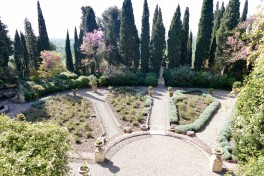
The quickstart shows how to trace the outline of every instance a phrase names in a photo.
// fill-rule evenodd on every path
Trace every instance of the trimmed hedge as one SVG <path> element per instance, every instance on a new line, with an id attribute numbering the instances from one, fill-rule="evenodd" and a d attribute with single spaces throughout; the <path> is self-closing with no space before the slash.
<path id="1" fill-rule="evenodd" d="M 171 96 L 168 103 L 168 116 L 170 124 L 173 124 L 178 123 L 179 119 L 176 106 L 175 105 L 175 101 Z"/>
<path id="2" fill-rule="evenodd" d="M 16 121 L 6 116 L 0 115 L 0 175 L 8 176 L 15 175 L 55 175 L 60 176 L 67 175 L 69 170 L 67 152 L 71 147 L 69 142 L 70 138 L 68 131 L 63 128 L 53 124 L 41 123 L 35 123 L 33 124 L 22 121 Z"/>

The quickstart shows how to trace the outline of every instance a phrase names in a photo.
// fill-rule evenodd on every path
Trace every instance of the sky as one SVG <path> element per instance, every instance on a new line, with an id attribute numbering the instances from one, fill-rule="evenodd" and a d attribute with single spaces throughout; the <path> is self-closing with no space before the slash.
<path id="1" fill-rule="evenodd" d="M 123 0 L 39 0 L 43 15 L 45 20 L 49 38 L 66 38 L 67 28 L 71 39 L 74 35 L 74 26 L 78 29 L 80 24 L 81 10 L 80 11 L 81 6 L 90 6 L 94 9 L 96 17 L 100 17 L 104 10 L 111 6 L 116 6 L 121 9 Z M 36 35 L 38 35 L 37 0 L 0 0 L 0 15 L 2 22 L 8 26 L 9 36 L 13 38 L 16 30 L 24 32 L 24 19 L 27 17 L 32 24 L 33 29 Z M 178 3 L 181 9 L 181 16 L 183 17 L 186 6 L 189 7 L 190 13 L 190 28 L 195 36 L 198 30 L 198 26 L 201 10 L 203 0 L 148 0 L 150 15 L 150 22 L 152 22 L 155 6 L 158 4 L 161 8 L 163 16 L 163 20 L 167 34 L 174 13 L 175 13 Z M 135 18 L 135 22 L 139 33 L 141 32 L 141 21 L 143 9 L 143 4 L 144 0 L 132 0 L 133 9 Z M 249 0 L 249 10 L 248 14 L 251 15 L 256 11 L 256 7 L 260 4 L 261 0 Z M 242 13 L 245 0 L 240 0 L 240 13 Z M 228 0 L 224 0 L 225 6 L 228 4 Z M 215 5 L 217 0 L 213 0 Z M 220 4 L 223 1 L 219 0 Z"/>

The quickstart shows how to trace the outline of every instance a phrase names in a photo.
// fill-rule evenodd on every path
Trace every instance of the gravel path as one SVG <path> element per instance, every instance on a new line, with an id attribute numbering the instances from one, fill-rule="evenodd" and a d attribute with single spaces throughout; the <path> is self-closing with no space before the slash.
<path id="1" fill-rule="evenodd" d="M 174 138 L 155 135 L 150 137 L 138 140 L 128 144 L 122 148 L 109 160 L 102 164 L 90 164 L 91 169 L 90 172 L 92 176 L 110 176 L 114 175 L 119 176 L 171 176 L 175 175 L 186 176 L 213 176 L 218 174 L 211 172 L 209 168 L 209 160 L 196 148 L 190 144 L 181 140 Z M 81 163 L 71 163 L 71 167 L 75 168 Z M 72 175 L 78 175 L 77 170 L 72 172 Z"/>
<path id="2" fill-rule="evenodd" d="M 153 95 L 154 103 L 152 108 L 152 112 L 150 118 L 150 130 L 164 131 L 168 128 L 167 111 L 168 94 L 166 87 L 158 87 L 154 88 L 154 97 Z"/>
<path id="3" fill-rule="evenodd" d="M 100 116 L 101 120 L 106 132 L 106 136 L 108 139 L 112 137 L 121 132 L 121 129 L 119 128 L 114 120 L 114 116 L 113 112 L 108 109 L 106 102 L 106 97 L 107 91 L 104 89 L 102 89 L 98 90 L 98 93 L 94 93 L 83 89 L 84 90 L 80 90 L 76 93 L 82 96 L 87 97 L 92 101 L 93 101 L 98 114 Z"/>

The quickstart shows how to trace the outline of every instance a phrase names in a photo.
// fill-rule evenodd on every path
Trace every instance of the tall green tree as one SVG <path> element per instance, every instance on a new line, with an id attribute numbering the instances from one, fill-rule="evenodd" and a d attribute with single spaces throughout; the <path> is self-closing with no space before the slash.
<path id="1" fill-rule="evenodd" d="M 22 64 L 21 55 L 22 57 L 21 50 L 21 46 L 20 37 L 18 32 L 17 29 L 15 34 L 14 41 L 14 60 L 16 71 L 17 71 L 19 76 L 22 77 L 21 73 L 22 71 Z"/>
<path id="2" fill-rule="evenodd" d="M 195 57 L 194 66 L 195 70 L 200 71 L 201 69 L 204 65 L 206 59 L 209 59 L 209 56 L 211 41 L 212 32 L 214 15 L 213 12 L 213 0 L 203 0 L 203 2 L 200 20 L 199 22 L 198 33 L 196 41 L 196 46 Z"/>
<path id="3" fill-rule="evenodd" d="M 244 6 L 240 21 L 241 22 L 242 22 L 246 21 L 247 17 L 248 9 L 248 0 L 246 0 Z"/>
<path id="4" fill-rule="evenodd" d="M 168 67 L 171 69 L 172 68 L 178 67 L 180 66 L 180 62 L 182 55 L 182 36 L 183 32 L 182 31 L 182 27 L 181 14 L 180 5 L 178 4 L 177 8 L 170 25 L 170 29 L 168 33 L 168 39 L 167 43 L 168 47 L 168 57 L 169 63 Z"/>
<path id="5" fill-rule="evenodd" d="M 141 37 L 141 68 L 143 72 L 144 73 L 148 71 L 150 52 L 150 34 L 149 17 L 149 10 L 147 0 L 144 1 L 143 10 L 142 20 Z"/>
<path id="6" fill-rule="evenodd" d="M 227 41 L 228 36 L 232 35 L 231 34 L 231 31 L 238 25 L 240 17 L 240 11 L 239 13 L 240 5 L 240 1 L 238 0 L 230 0 L 223 15 L 220 26 L 216 34 L 216 43 L 217 47 L 216 52 L 216 63 L 221 71 L 221 74 L 224 74 L 226 69 L 228 59 L 229 58 L 225 56 L 224 51 L 225 50 L 228 48 Z"/>
<path id="7" fill-rule="evenodd" d="M 38 18 L 38 25 L 39 33 L 38 42 L 38 46 L 39 48 L 38 47 L 39 52 L 45 50 L 50 50 L 50 44 L 48 35 L 45 22 L 42 12 L 39 1 L 37 2 Z"/>
<path id="8" fill-rule="evenodd" d="M 215 17 L 214 22 L 213 32 L 212 36 L 212 40 L 210 49 L 209 62 L 209 68 L 211 68 L 211 70 L 214 66 L 215 58 L 216 46 L 217 48 L 216 43 L 216 34 L 218 29 L 219 29 L 224 12 L 225 11 L 224 2 L 222 2 L 222 4 L 221 9 L 216 8 L 215 12 L 214 13 Z"/>
<path id="9" fill-rule="evenodd" d="M 27 46 L 29 57 L 29 61 L 31 69 L 38 70 L 39 65 L 40 63 L 38 50 L 37 45 L 37 39 L 32 28 L 30 21 L 26 18 L 25 19 L 24 23 L 25 29 L 25 34 Z"/>
<path id="10" fill-rule="evenodd" d="M 139 50 L 139 39 L 137 30 L 135 24 L 134 16 L 133 11 L 131 0 L 124 0 L 121 12 L 120 36 L 120 52 L 121 58 L 124 62 L 125 66 L 132 68 L 135 72 L 138 68 L 139 64 L 140 53 Z"/>
<path id="11" fill-rule="evenodd" d="M 76 27 L 75 26 L 74 35 L 74 51 L 75 67 L 77 72 L 79 72 L 79 70 L 81 67 L 81 63 L 79 51 L 78 47 L 78 43 L 79 39 L 78 40 L 78 35 Z"/>
<path id="12" fill-rule="evenodd" d="M 190 8 L 186 7 L 183 19 L 183 23 L 182 32 L 183 30 L 182 39 L 182 50 L 181 52 L 182 56 L 180 61 L 180 65 L 183 66 L 183 65 L 187 65 L 187 60 L 188 60 L 187 56 L 188 50 L 187 51 L 187 46 L 189 34 L 189 9 Z"/>
<path id="13" fill-rule="evenodd" d="M 12 42 L 9 36 L 8 37 L 8 33 L 7 26 L 3 23 L 2 22 L 0 17 L 0 65 L 1 69 L 7 69 L 8 64 L 9 60 L 9 55 L 10 57 L 13 53 L 12 44 Z"/>
<path id="14" fill-rule="evenodd" d="M 84 53 L 83 55 L 80 49 L 81 44 L 82 46 L 84 34 L 82 29 L 80 29 L 79 37 L 78 46 L 79 58 L 82 62 L 82 59 L 86 58 L 85 57 Z"/>
<path id="15" fill-rule="evenodd" d="M 23 65 L 23 69 L 22 67 L 23 72 L 23 76 L 29 76 L 30 69 L 29 66 L 29 56 L 26 44 L 26 40 L 24 35 L 21 31 L 20 34 L 20 38 L 21 46 L 21 50 Z"/>
<path id="16" fill-rule="evenodd" d="M 72 57 L 71 48 L 69 36 L 68 30 L 67 29 L 66 40 L 65 48 L 66 56 L 66 67 L 68 71 L 73 72 L 74 70 L 73 61 Z"/>
<path id="17" fill-rule="evenodd" d="M 98 30 L 97 21 L 96 23 L 95 15 L 94 11 L 92 7 L 88 6 L 88 8 L 86 10 L 85 26 L 85 31 L 88 32 L 93 32 L 94 30 Z"/>
<path id="18" fill-rule="evenodd" d="M 155 24 L 153 24 L 153 28 L 151 40 L 151 44 L 150 59 L 150 68 L 154 71 L 158 73 L 161 67 L 162 62 L 164 58 L 164 54 L 166 46 L 165 35 L 165 28 L 163 22 L 161 9 L 159 8 L 158 12 L 158 16 L 155 22 Z"/>
<path id="19" fill-rule="evenodd" d="M 192 31 L 190 31 L 190 34 L 188 39 L 187 48 L 187 64 L 186 62 L 187 66 L 191 67 L 192 65 L 192 50 L 193 36 Z"/>

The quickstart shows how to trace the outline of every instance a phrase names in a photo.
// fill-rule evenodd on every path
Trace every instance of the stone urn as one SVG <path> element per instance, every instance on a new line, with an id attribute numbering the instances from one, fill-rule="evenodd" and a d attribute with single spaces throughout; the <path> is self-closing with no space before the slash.
<path id="1" fill-rule="evenodd" d="M 149 96 L 152 97 L 153 95 L 153 87 L 151 86 L 148 87 Z"/>
<path id="2" fill-rule="evenodd" d="M 147 131 L 148 129 L 148 125 L 144 124 L 140 126 L 140 127 L 142 131 Z"/>
<path id="3" fill-rule="evenodd" d="M 173 88 L 172 87 L 168 87 L 169 95 L 171 98 L 173 95 Z"/>
<path id="4" fill-rule="evenodd" d="M 108 88 L 110 95 L 112 93 L 113 89 L 112 85 L 111 87 L 110 85 Z"/>
<path id="5" fill-rule="evenodd" d="M 214 90 L 215 89 L 211 88 L 209 90 L 210 95 L 212 95 L 213 97 Z"/>
<path id="6" fill-rule="evenodd" d="M 216 172 L 222 172 L 222 167 L 223 163 L 222 159 L 223 151 L 221 148 L 213 148 L 212 151 L 213 155 L 211 155 L 210 160 L 210 167 L 211 171 Z"/>
<path id="7" fill-rule="evenodd" d="M 90 169 L 87 163 L 83 163 L 79 168 L 79 173 L 83 176 L 89 176 L 89 171 Z"/>

